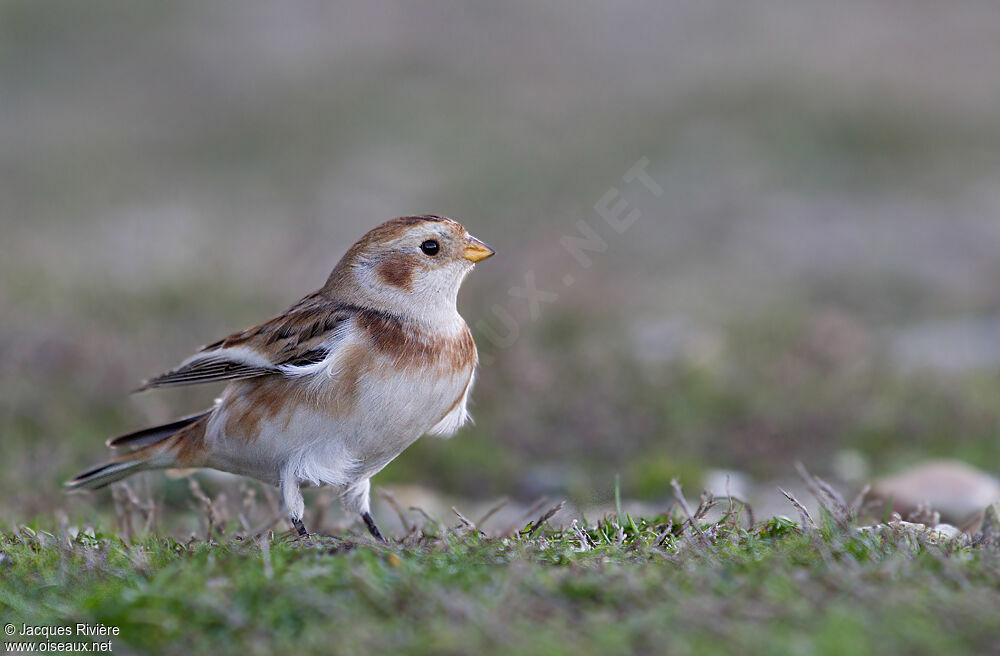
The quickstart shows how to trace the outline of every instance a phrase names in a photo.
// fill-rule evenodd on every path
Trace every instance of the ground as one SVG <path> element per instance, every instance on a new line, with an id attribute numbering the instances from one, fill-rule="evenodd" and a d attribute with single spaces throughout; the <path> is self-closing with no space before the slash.
<path id="1" fill-rule="evenodd" d="M 463 515 L 447 522 L 431 518 L 385 546 L 357 533 L 299 539 L 280 529 L 254 531 L 218 516 L 204 518 L 205 534 L 183 541 L 152 535 L 124 539 L 119 531 L 97 527 L 23 527 L 0 536 L 0 619 L 15 626 L 105 625 L 121 632 L 111 639 L 114 653 L 219 654 L 321 653 L 494 654 L 907 654 L 992 653 L 1000 626 L 1000 559 L 995 534 L 954 540 L 897 521 L 859 530 L 849 507 L 828 497 L 821 517 L 775 518 L 753 524 L 738 503 L 704 499 L 697 509 L 678 504 L 670 514 L 644 520 L 619 514 L 557 530 L 545 525 L 546 513 L 507 535 L 488 535 Z"/>

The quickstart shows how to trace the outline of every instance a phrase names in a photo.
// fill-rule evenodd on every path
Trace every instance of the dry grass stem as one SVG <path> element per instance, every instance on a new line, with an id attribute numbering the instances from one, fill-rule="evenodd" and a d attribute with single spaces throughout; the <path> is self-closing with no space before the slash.
<path id="1" fill-rule="evenodd" d="M 684 513 L 690 526 L 695 530 L 699 537 L 699 541 L 704 544 L 708 543 L 707 537 L 702 529 L 698 524 L 695 516 L 691 511 L 684 496 L 680 485 L 677 479 L 671 479 L 671 485 L 674 496 Z"/>
<path id="2" fill-rule="evenodd" d="M 416 529 L 416 526 L 411 524 L 407 518 L 403 509 L 393 493 L 387 490 L 381 490 L 380 493 L 382 497 L 393 509 L 397 515 L 400 522 L 403 528 L 405 535 L 408 535 Z"/>

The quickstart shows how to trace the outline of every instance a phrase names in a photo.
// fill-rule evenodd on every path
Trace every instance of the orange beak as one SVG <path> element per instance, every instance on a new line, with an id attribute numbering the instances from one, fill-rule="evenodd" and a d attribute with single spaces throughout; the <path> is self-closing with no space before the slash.
<path id="1" fill-rule="evenodd" d="M 463 258 L 475 263 L 487 258 L 495 254 L 494 250 L 483 242 L 474 237 L 470 236 L 463 253 Z"/>

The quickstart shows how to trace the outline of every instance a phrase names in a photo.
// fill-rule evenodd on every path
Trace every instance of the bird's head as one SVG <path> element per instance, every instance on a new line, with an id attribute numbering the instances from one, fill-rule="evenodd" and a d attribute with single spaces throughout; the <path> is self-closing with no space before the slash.
<path id="1" fill-rule="evenodd" d="M 427 215 L 402 217 L 388 221 L 370 231 L 351 248 L 334 270 L 324 290 L 333 295 L 415 318 L 424 317 L 430 318 L 441 313 L 454 312 L 458 291 L 465 277 L 477 262 L 494 254 L 493 249 L 471 235 L 459 222 L 443 217 Z"/>

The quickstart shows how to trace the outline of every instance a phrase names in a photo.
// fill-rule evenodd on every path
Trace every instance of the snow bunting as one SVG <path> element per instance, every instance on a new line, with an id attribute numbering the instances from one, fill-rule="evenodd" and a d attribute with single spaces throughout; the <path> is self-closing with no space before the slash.
<path id="1" fill-rule="evenodd" d="M 171 371 L 146 381 L 140 390 L 231 380 L 212 409 L 173 422 L 111 439 L 106 444 L 125 453 L 66 482 L 69 488 L 99 488 L 144 470 L 170 468 L 211 468 L 254 478 L 278 487 L 289 518 L 300 535 L 308 535 L 302 521 L 305 506 L 299 486 L 332 486 L 339 490 L 346 510 L 359 513 L 375 539 L 383 539 L 370 513 L 370 479 L 423 434 L 451 435 L 468 420 L 467 404 L 477 362 L 477 350 L 468 326 L 457 311 L 457 291 L 475 263 L 495 253 L 454 220 L 436 216 L 408 216 L 391 220 L 370 231 L 346 253 L 322 288 L 269 321 L 212 343 Z"/>

